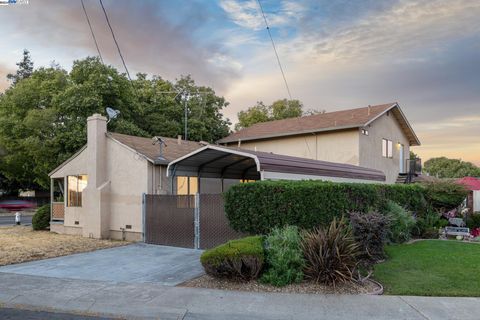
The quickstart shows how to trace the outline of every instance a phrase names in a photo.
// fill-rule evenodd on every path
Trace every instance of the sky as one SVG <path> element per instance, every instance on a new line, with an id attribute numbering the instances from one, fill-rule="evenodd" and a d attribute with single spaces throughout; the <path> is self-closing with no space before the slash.
<path id="1" fill-rule="evenodd" d="M 480 165 L 480 18 L 480 1 L 474 0 L 276 0 L 261 0 L 293 98 L 303 101 L 305 108 L 330 111 L 398 101 L 423 145 L 412 150 L 425 160 L 437 156 L 457 158 Z M 253 0 L 163 0 L 151 1 L 103 0 L 130 73 L 142 72 L 172 80 L 190 73 L 198 84 L 210 86 L 230 102 L 223 115 L 235 123 L 237 112 L 252 106 L 258 101 L 269 103 L 288 96 L 257 1 Z M 14 71 L 25 47 L 30 51 L 36 66 L 49 66 L 53 60 L 68 70 L 74 60 L 97 54 L 80 1 L 28 0 L 29 4 L 0 6 L 0 22 L 2 26 L 0 41 L 0 92 L 7 87 L 6 74 Z M 104 61 L 124 71 L 98 0 L 84 0 Z"/>

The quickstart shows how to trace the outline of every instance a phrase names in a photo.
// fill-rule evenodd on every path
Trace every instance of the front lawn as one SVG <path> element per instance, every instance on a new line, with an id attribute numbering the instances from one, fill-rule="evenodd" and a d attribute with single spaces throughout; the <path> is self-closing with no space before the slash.
<path id="1" fill-rule="evenodd" d="M 78 236 L 57 234 L 49 231 L 33 231 L 31 227 L 23 226 L 16 226 L 14 227 L 0 227 L 0 266 L 5 265 L 60 256 L 118 246 L 127 244 L 127 242 L 121 241 L 100 240 L 85 238 Z"/>
<path id="2" fill-rule="evenodd" d="M 374 278 L 384 284 L 385 294 L 400 295 L 439 296 L 480 296 L 480 244 L 474 243 L 464 243 L 455 241 L 428 240 L 407 244 L 386 246 L 386 250 L 388 257 L 386 261 L 375 266 Z"/>

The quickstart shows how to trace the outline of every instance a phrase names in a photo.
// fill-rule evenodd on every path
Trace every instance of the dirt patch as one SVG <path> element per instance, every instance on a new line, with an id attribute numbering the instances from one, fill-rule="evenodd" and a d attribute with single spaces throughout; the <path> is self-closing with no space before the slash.
<path id="1" fill-rule="evenodd" d="M 0 266 L 5 265 L 61 256 L 67 255 L 75 253 L 86 252 L 95 250 L 120 246 L 128 244 L 128 242 L 123 241 L 101 240 L 85 238 L 79 236 L 58 234 L 47 231 L 33 231 L 31 227 L 21 226 L 13 227 L 0 227 Z"/>
<path id="2" fill-rule="evenodd" d="M 362 285 L 356 283 L 342 284 L 335 287 L 328 286 L 306 281 L 298 284 L 293 284 L 282 287 L 277 287 L 260 283 L 257 281 L 242 282 L 225 279 L 218 279 L 207 275 L 202 276 L 179 285 L 184 287 L 207 288 L 211 289 L 232 290 L 240 291 L 261 292 L 292 293 L 311 294 L 370 294 L 379 289 L 378 285 L 369 281 Z"/>

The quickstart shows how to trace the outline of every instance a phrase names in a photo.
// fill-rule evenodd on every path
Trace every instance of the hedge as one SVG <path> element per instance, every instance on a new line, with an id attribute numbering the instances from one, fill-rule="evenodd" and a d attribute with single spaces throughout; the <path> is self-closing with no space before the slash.
<path id="1" fill-rule="evenodd" d="M 263 237 L 259 236 L 252 236 L 229 241 L 221 245 L 203 252 L 200 258 L 201 263 L 204 268 L 206 273 L 214 277 L 218 277 L 233 278 L 247 280 L 255 279 L 259 276 L 264 264 L 264 259 Z"/>
<path id="2" fill-rule="evenodd" d="M 425 190 L 422 186 L 414 184 L 404 185 L 365 184 L 357 183 L 337 183 L 311 180 L 305 181 L 285 181 L 263 181 L 234 185 L 225 193 L 225 210 L 231 226 L 238 231 L 254 234 L 266 234 L 273 228 L 288 225 L 295 225 L 301 228 L 309 229 L 316 226 L 328 226 L 334 217 L 340 218 L 351 211 L 366 212 L 373 210 L 383 211 L 388 200 L 394 201 L 409 210 L 418 214 L 422 214 L 427 211 L 427 204 L 424 197 Z"/>

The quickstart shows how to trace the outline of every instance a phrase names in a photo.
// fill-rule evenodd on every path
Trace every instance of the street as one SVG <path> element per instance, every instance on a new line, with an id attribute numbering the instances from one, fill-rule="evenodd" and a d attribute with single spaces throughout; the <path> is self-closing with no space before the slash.
<path id="1" fill-rule="evenodd" d="M 107 320 L 111 318 L 97 317 L 87 316 L 74 314 L 60 313 L 49 312 L 41 311 L 33 311 L 20 309 L 4 308 L 0 308 L 0 318 L 4 320 L 43 320 L 47 319 L 54 320 L 58 319 L 67 320 L 90 320 L 88 319 L 97 320 Z"/>
<path id="2" fill-rule="evenodd" d="M 14 225 L 15 223 L 15 217 L 13 213 L 11 216 L 0 216 L 0 226 L 7 226 Z M 32 222 L 32 216 L 30 215 L 22 215 L 21 220 L 21 224 L 24 225 L 30 225 Z"/>

